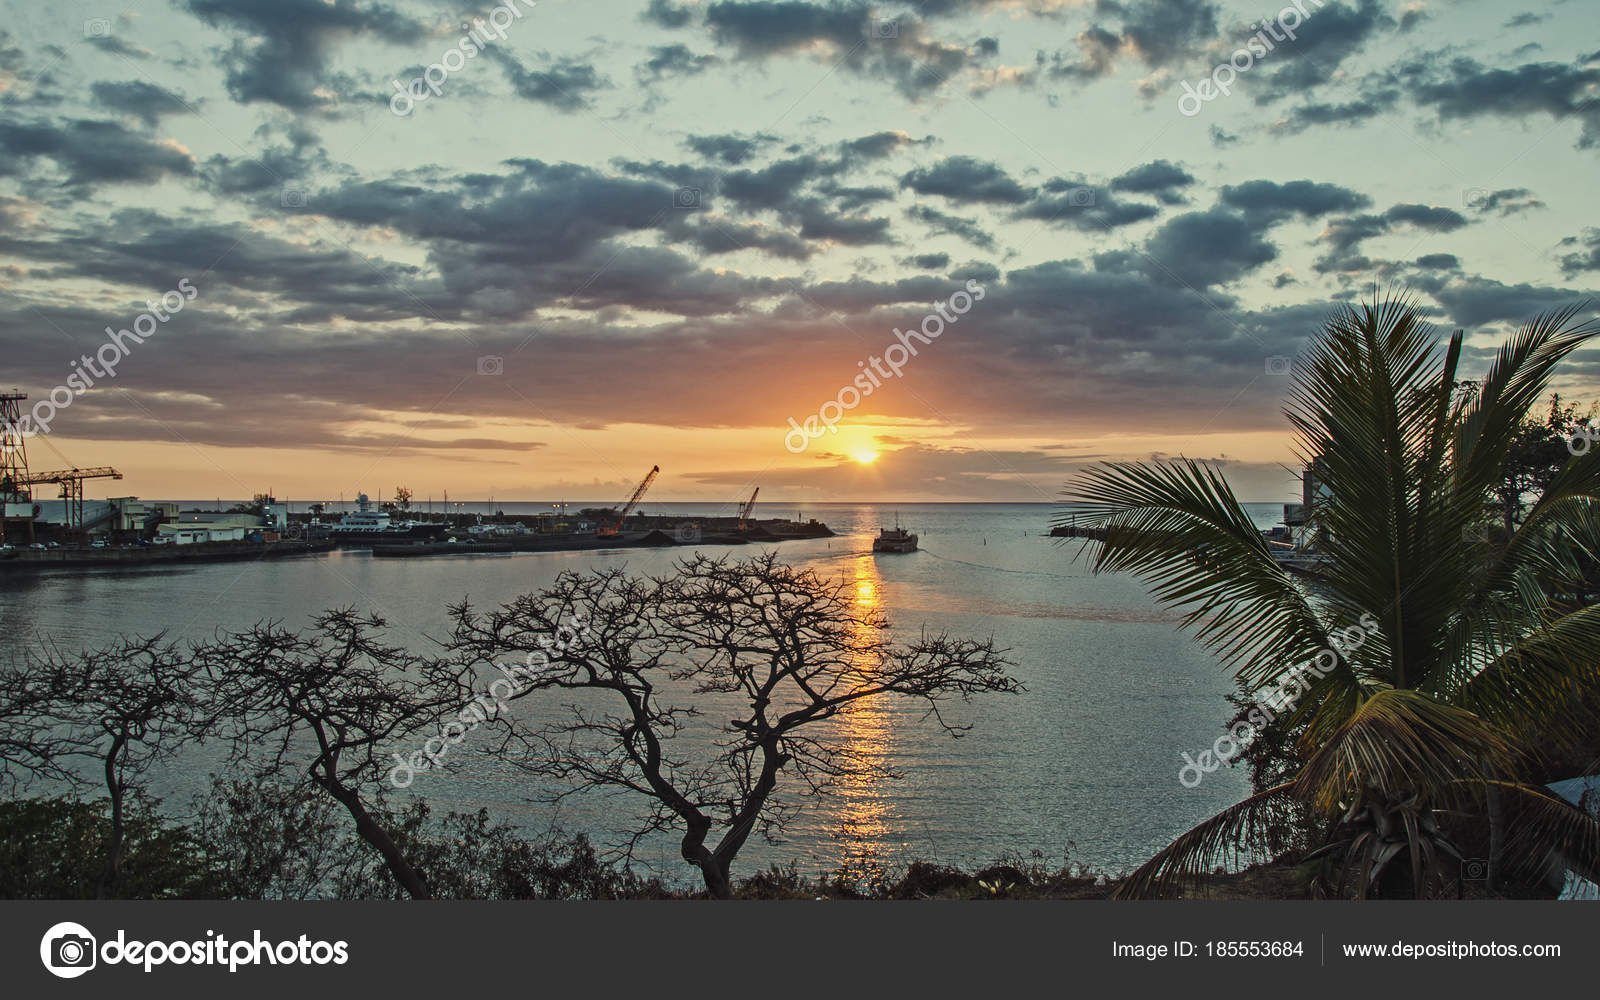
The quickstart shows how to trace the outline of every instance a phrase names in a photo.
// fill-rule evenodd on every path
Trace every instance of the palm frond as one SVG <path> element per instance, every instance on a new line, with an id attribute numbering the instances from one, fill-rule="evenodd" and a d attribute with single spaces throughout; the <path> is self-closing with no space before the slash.
<path id="1" fill-rule="evenodd" d="M 1507 807 L 1516 809 L 1516 821 L 1506 845 L 1506 859 L 1524 874 L 1541 876 L 1557 865 L 1565 866 L 1589 881 L 1600 883 L 1600 820 L 1542 788 L 1514 782 L 1503 781 L 1492 783 L 1501 793 Z"/>
<path id="2" fill-rule="evenodd" d="M 1458 791 L 1462 778 L 1496 776 L 1510 772 L 1518 752 L 1499 729 L 1469 712 L 1409 690 L 1387 689 L 1369 697 L 1331 737 L 1319 745 L 1305 747 L 1307 763 L 1296 779 L 1296 795 L 1327 814 L 1348 808 L 1372 790 L 1391 800 L 1415 794 L 1435 803 Z"/>
<path id="3" fill-rule="evenodd" d="M 1536 630 L 1503 647 L 1499 656 L 1447 693 L 1451 702 L 1509 731 L 1533 733 L 1567 746 L 1588 737 L 1592 715 L 1585 710 L 1584 698 L 1600 681 L 1600 605 L 1592 605 L 1546 621 Z"/>
<path id="4" fill-rule="evenodd" d="M 1128 571 L 1149 583 L 1157 600 L 1184 611 L 1184 624 L 1249 686 L 1260 687 L 1328 644 L 1328 635 L 1304 592 L 1272 556 L 1270 549 L 1217 470 L 1190 460 L 1155 464 L 1109 463 L 1087 471 L 1064 492 L 1073 509 L 1057 514 L 1057 524 L 1072 518 L 1104 529 L 1105 537 L 1094 557 L 1095 571 Z"/>
<path id="5" fill-rule="evenodd" d="M 1288 845 L 1274 843 L 1270 831 L 1282 827 L 1295 808 L 1293 797 L 1294 783 L 1286 783 L 1254 795 L 1212 817 L 1185 833 L 1130 875 L 1114 893 L 1113 898 L 1152 898 L 1164 895 L 1186 884 L 1194 883 L 1220 865 L 1235 864 L 1248 855 L 1272 857 Z"/>

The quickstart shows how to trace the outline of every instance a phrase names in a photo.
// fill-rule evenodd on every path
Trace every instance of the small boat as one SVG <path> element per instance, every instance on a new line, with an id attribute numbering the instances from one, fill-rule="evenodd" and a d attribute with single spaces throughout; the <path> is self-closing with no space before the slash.
<path id="1" fill-rule="evenodd" d="M 896 525 L 893 529 L 881 527 L 879 536 L 873 541 L 873 553 L 908 553 L 918 550 L 918 536 L 900 527 L 897 516 Z"/>

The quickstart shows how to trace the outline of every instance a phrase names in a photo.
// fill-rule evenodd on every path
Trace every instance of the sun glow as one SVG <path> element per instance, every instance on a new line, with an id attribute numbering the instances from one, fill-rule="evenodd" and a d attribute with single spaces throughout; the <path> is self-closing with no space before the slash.
<path id="1" fill-rule="evenodd" d="M 867 465 L 871 464 L 879 458 L 879 452 L 868 449 L 861 449 L 851 452 L 852 459 L 860 464 Z"/>

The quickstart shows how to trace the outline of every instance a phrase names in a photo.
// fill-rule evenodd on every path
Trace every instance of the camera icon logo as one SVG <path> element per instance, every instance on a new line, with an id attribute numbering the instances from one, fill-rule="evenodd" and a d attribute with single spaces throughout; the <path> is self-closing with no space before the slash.
<path id="1" fill-rule="evenodd" d="M 84 21 L 83 28 L 85 38 L 109 37 L 112 31 L 112 21 L 105 18 L 92 18 Z"/>
<path id="2" fill-rule="evenodd" d="M 674 534 L 677 541 L 684 544 L 695 544 L 701 540 L 702 534 L 701 527 L 697 523 L 688 522 L 675 525 Z"/>
<path id="3" fill-rule="evenodd" d="M 305 191 L 301 189 L 287 188 L 281 190 L 280 200 L 283 208 L 302 208 L 306 206 L 307 200 Z"/>
<path id="4" fill-rule="evenodd" d="M 1482 209 L 1488 198 L 1490 193 L 1486 188 L 1463 188 L 1462 201 L 1464 207 L 1475 209 Z"/>
<path id="5" fill-rule="evenodd" d="M 685 209 L 699 208 L 701 204 L 702 190 L 697 187 L 680 187 L 674 193 L 673 202 L 674 208 Z"/>
<path id="6" fill-rule="evenodd" d="M 1586 425 L 1579 425 L 1567 436 L 1566 445 L 1569 452 L 1574 456 L 1583 456 L 1590 450 L 1594 442 L 1600 439 L 1600 427 L 1593 427 Z"/>
<path id="7" fill-rule="evenodd" d="M 477 361 L 477 373 L 482 376 L 497 376 L 503 374 L 504 360 L 501 356 L 480 356 Z"/>
<path id="8" fill-rule="evenodd" d="M 1091 207 L 1095 205 L 1096 197 L 1094 188 L 1088 187 L 1078 187 L 1070 190 L 1067 197 L 1068 204 L 1073 207 Z"/>
<path id="9" fill-rule="evenodd" d="M 55 925 L 45 932 L 40 945 L 41 960 L 49 972 L 60 978 L 77 978 L 95 967 L 97 955 L 97 945 L 94 937 L 83 925 L 73 922 L 63 922 Z"/>
<path id="10" fill-rule="evenodd" d="M 872 23 L 871 36 L 876 39 L 893 39 L 899 37 L 899 23 L 897 19 L 878 19 Z"/>
<path id="11" fill-rule="evenodd" d="M 1274 355 L 1266 358 L 1265 365 L 1265 370 L 1268 375 L 1284 375 L 1289 374 L 1292 368 L 1292 359 L 1286 356 Z"/>
<path id="12" fill-rule="evenodd" d="M 1488 873 L 1488 862 L 1484 859 L 1464 859 L 1461 866 L 1461 876 L 1464 881 L 1486 881 Z"/>

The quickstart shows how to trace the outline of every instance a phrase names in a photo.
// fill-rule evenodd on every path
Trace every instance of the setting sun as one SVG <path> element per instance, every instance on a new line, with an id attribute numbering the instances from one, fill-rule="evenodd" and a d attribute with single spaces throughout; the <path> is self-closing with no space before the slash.
<path id="1" fill-rule="evenodd" d="M 851 457 L 857 462 L 861 464 L 870 464 L 874 462 L 878 459 L 879 455 L 877 451 L 864 449 L 852 452 Z"/>

